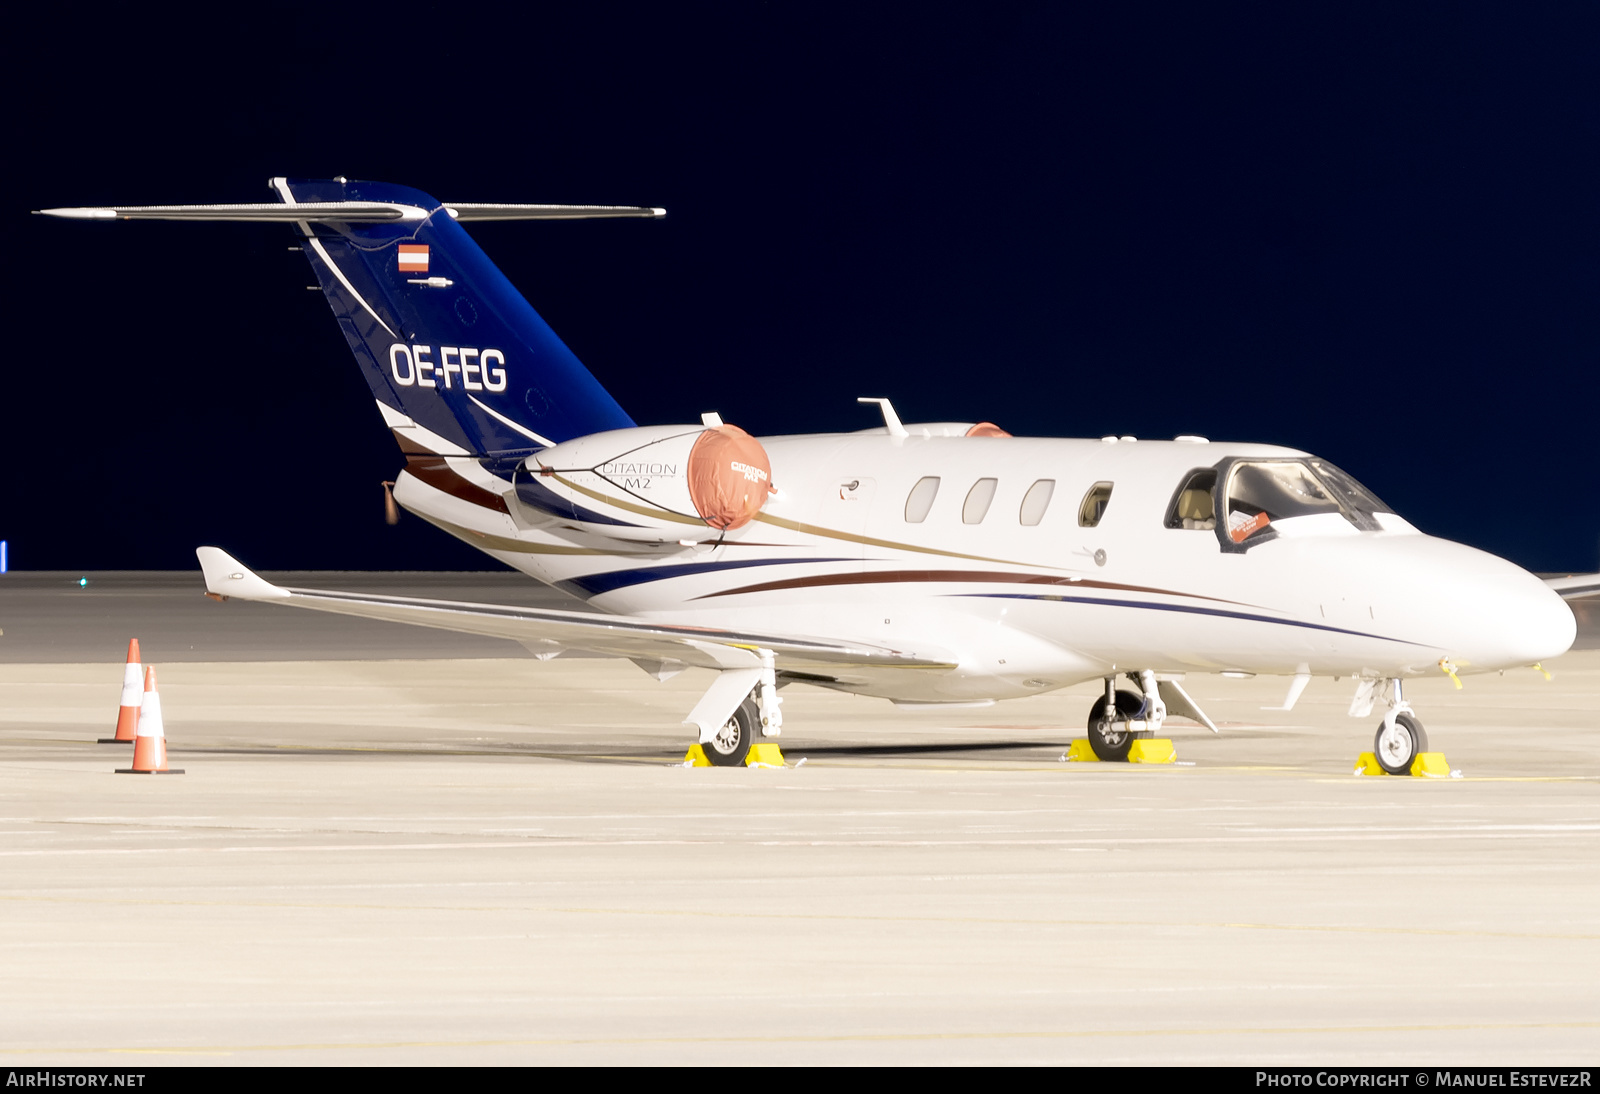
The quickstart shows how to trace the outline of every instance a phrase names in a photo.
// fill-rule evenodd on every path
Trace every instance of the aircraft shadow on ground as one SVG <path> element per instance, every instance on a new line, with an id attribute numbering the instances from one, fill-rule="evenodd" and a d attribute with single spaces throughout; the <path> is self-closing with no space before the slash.
<path id="1" fill-rule="evenodd" d="M 1036 741 L 968 742 L 929 744 L 881 745 L 836 745 L 796 748 L 796 752 L 802 752 L 809 756 L 895 756 L 1017 750 L 1065 747 L 1058 742 Z"/>
<path id="2" fill-rule="evenodd" d="M 241 745 L 237 747 L 205 746 L 171 749 L 171 754 L 235 756 L 349 758 L 525 757 L 579 761 L 660 760 L 661 748 L 620 748 L 603 750 L 571 750 L 504 743 L 481 748 L 421 747 L 325 747 Z M 934 755 L 1064 748 L 1059 741 L 1001 741 L 884 745 L 835 745 L 793 748 L 797 755 L 851 757 Z"/>

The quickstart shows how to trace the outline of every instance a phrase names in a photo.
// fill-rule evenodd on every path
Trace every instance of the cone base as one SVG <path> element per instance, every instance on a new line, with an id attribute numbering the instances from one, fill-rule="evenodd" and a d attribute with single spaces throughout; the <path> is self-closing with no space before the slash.
<path id="1" fill-rule="evenodd" d="M 135 738 L 122 738 L 112 737 L 110 738 L 99 738 L 96 743 L 103 744 L 132 744 Z"/>
<path id="2" fill-rule="evenodd" d="M 170 775 L 185 774 L 185 769 L 146 770 L 130 769 L 115 769 L 114 773 L 140 774 L 155 775 Z"/>

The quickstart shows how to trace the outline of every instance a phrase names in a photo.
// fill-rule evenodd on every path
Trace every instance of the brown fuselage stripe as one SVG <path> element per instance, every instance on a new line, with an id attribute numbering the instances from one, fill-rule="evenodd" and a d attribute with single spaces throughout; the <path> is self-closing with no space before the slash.
<path id="1" fill-rule="evenodd" d="M 965 583 L 978 582 L 1059 586 L 1129 592 L 1138 592 L 1248 606 L 1240 602 L 1165 589 L 1085 579 L 1073 580 L 1069 578 L 1035 574 L 952 570 L 901 570 L 815 575 L 756 584 L 707 594 L 694 599 L 705 599 L 738 594 L 833 586 L 890 583 Z"/>
<path id="2" fill-rule="evenodd" d="M 417 455 L 438 455 L 431 450 L 401 433 L 397 429 L 392 432 L 402 452 L 408 456 Z"/>
<path id="3" fill-rule="evenodd" d="M 1155 594 L 1247 606 L 1253 606 L 1241 602 L 1159 588 L 1038 574 L 953 570 L 904 570 L 817 575 L 762 583 L 706 594 L 695 600 L 752 593 L 833 586 L 897 583 L 994 583 L 1060 586 Z M 503 498 L 474 484 L 450 468 L 442 456 L 410 452 L 415 444 L 395 435 L 407 452 L 407 472 L 427 485 L 466 502 L 503 513 L 509 513 Z M 760 515 L 756 519 L 812 533 L 911 550 L 928 551 L 933 549 L 869 539 Z M 478 539 L 496 539 L 498 549 L 530 553 L 529 544 L 462 528 Z M 605 554 L 594 549 L 532 548 L 531 553 Z M 617 500 L 603 496 L 556 476 L 565 485 L 617 506 Z M 638 507 L 623 504 L 618 507 L 648 512 Z M 648 515 L 669 515 L 659 512 Z"/>
<path id="4" fill-rule="evenodd" d="M 442 492 L 474 505 L 503 513 L 509 512 L 503 498 L 465 479 L 448 466 L 444 458 L 434 455 L 414 455 L 408 455 L 406 470 L 413 477 Z"/>
<path id="5" fill-rule="evenodd" d="M 616 550 L 545 544 L 501 536 L 464 527 L 425 513 L 419 512 L 421 518 L 468 543 L 483 549 L 517 554 L 573 556 L 590 556 L 610 558 L 626 558 L 631 556 Z M 640 554 L 644 559 L 651 556 Z"/>

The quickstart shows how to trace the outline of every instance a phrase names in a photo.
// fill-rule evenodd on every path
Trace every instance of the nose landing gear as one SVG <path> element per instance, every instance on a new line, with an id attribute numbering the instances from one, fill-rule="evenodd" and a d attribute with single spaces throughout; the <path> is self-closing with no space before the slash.
<path id="1" fill-rule="evenodd" d="M 1430 749 L 1425 729 L 1404 697 L 1401 680 L 1395 677 L 1383 682 L 1368 677 L 1361 681 L 1349 712 L 1352 716 L 1363 717 L 1369 714 L 1383 683 L 1389 684 L 1385 698 L 1387 709 L 1383 720 L 1379 725 L 1374 741 L 1373 757 L 1382 769 L 1389 775 L 1409 775 L 1418 756 Z"/>
<path id="2" fill-rule="evenodd" d="M 1418 755 L 1429 750 L 1426 734 L 1420 721 L 1411 713 L 1393 713 L 1391 717 L 1380 723 L 1374 741 L 1374 756 L 1381 767 L 1390 775 L 1409 775 L 1413 764 Z"/>

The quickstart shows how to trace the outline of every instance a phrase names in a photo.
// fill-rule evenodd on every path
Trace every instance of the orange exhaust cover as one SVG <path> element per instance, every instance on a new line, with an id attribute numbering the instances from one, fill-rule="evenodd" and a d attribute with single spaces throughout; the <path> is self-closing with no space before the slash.
<path id="1" fill-rule="evenodd" d="M 705 430 L 691 449 L 687 465 L 689 494 L 696 511 L 709 526 L 724 530 L 736 529 L 748 523 L 761 508 L 772 489 L 769 457 L 757 440 L 736 426 L 722 425 Z"/>

